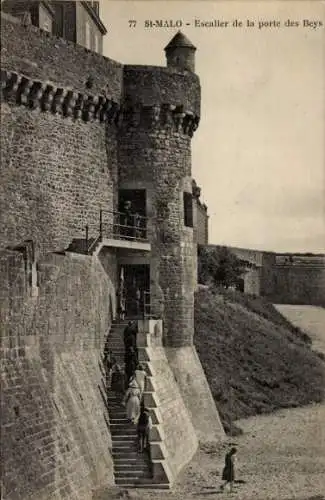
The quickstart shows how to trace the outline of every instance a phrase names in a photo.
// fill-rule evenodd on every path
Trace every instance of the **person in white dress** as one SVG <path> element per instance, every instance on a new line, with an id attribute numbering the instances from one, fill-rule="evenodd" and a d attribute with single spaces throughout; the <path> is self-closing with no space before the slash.
<path id="1" fill-rule="evenodd" d="M 143 366 L 144 365 L 139 364 L 136 369 L 134 374 L 134 378 L 136 381 L 138 385 L 140 392 L 140 401 L 142 400 L 144 389 L 145 388 L 146 372 Z"/>
<path id="2" fill-rule="evenodd" d="M 133 379 L 130 383 L 128 388 L 123 399 L 123 403 L 126 407 L 126 413 L 127 417 L 132 423 L 137 424 L 140 414 L 140 395 L 141 395 L 139 387 L 135 379 Z"/>

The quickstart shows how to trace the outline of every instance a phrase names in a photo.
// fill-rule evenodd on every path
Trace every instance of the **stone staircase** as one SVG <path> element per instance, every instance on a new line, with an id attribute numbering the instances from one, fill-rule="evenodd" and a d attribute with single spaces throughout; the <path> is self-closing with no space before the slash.
<path id="1" fill-rule="evenodd" d="M 137 439 L 136 426 L 129 422 L 126 417 L 125 408 L 116 398 L 115 394 L 108 387 L 107 396 L 107 402 L 112 440 L 112 449 L 114 468 L 114 475 L 116 485 L 126 488 L 134 488 L 167 489 L 171 486 L 167 483 L 158 482 L 154 479 L 152 465 L 148 452 L 139 453 L 137 447 Z M 113 322 L 109 335 L 108 347 L 119 364 L 124 370 L 124 351 L 123 332 L 128 321 L 123 322 Z"/>

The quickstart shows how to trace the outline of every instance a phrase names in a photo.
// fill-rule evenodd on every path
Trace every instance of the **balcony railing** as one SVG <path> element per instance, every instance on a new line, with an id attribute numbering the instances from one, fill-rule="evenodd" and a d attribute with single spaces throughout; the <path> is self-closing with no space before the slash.
<path id="1" fill-rule="evenodd" d="M 96 247 L 98 243 L 104 239 L 126 240 L 138 242 L 148 242 L 147 235 L 147 218 L 136 213 L 126 213 L 115 211 L 108 211 L 100 210 L 99 219 L 99 231 L 96 238 L 89 238 L 89 226 L 87 225 L 85 229 L 86 233 L 86 245 L 88 253 L 89 253 Z"/>
<path id="2" fill-rule="evenodd" d="M 144 291 L 143 304 L 143 318 L 146 319 L 151 319 L 151 307 L 150 292 L 148 291 Z"/>

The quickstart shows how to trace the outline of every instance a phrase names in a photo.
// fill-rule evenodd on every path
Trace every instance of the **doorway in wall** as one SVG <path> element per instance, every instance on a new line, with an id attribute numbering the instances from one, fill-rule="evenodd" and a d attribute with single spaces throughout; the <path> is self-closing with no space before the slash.
<path id="1" fill-rule="evenodd" d="M 137 213 L 142 216 L 146 216 L 146 189 L 119 189 L 119 212 L 123 212 L 126 201 L 131 204 L 131 210 L 133 213 Z"/>
<path id="2" fill-rule="evenodd" d="M 149 313 L 150 303 L 150 264 L 124 264 L 119 266 L 120 288 L 122 294 L 125 300 L 125 317 L 131 319 L 142 318 Z"/>
<path id="3" fill-rule="evenodd" d="M 146 189 L 120 189 L 118 195 L 119 196 L 118 203 L 118 210 L 120 214 L 120 231 L 122 236 L 131 239 L 146 239 L 147 232 L 146 209 Z"/>

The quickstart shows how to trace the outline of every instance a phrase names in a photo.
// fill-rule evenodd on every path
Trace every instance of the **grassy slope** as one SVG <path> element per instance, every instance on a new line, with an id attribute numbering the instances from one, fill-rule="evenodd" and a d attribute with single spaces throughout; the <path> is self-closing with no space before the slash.
<path id="1" fill-rule="evenodd" d="M 268 413 L 280 408 L 298 406 L 321 401 L 325 395 L 325 376 L 324 363 L 310 348 L 310 339 L 278 313 L 273 306 L 259 297 L 254 298 L 233 292 L 222 292 L 222 296 L 210 290 L 202 289 L 196 293 L 195 314 L 195 344 L 226 430 L 233 430 L 230 421 L 260 413 Z"/>

